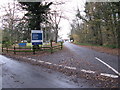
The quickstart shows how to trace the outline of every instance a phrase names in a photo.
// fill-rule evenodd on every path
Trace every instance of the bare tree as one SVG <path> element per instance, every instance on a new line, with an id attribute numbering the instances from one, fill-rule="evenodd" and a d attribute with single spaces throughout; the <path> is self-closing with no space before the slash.
<path id="1" fill-rule="evenodd" d="M 47 17 L 49 17 L 49 21 L 53 30 L 54 30 L 54 39 L 57 44 L 58 34 L 58 32 L 60 28 L 59 26 L 61 21 L 61 19 L 64 19 L 62 18 L 66 19 L 67 18 L 63 15 L 63 11 L 57 7 L 60 5 L 66 4 L 64 3 L 67 1 L 62 1 L 56 2 L 58 1 L 54 2 L 53 1 L 54 8 L 55 9 L 53 9 L 49 12 L 49 16 Z"/>
<path id="2" fill-rule="evenodd" d="M 2 18 L 2 27 L 4 30 L 4 36 L 2 36 L 8 38 L 10 43 L 15 43 L 15 42 L 18 38 L 15 37 L 18 36 L 17 33 L 18 35 L 17 30 L 17 26 L 21 21 L 22 20 L 19 16 L 19 14 L 21 11 L 22 10 L 19 5 L 16 1 L 12 1 L 14 2 L 8 2 L 7 5 L 1 7 L 3 8 L 1 10 L 5 13 L 3 14 L 1 20 Z"/>

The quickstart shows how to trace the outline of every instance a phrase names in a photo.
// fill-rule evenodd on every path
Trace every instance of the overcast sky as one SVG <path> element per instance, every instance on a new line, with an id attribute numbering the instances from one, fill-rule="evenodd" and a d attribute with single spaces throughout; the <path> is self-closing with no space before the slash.
<path id="1" fill-rule="evenodd" d="M 61 29 L 60 28 L 59 35 L 62 36 L 64 38 L 68 38 L 68 34 L 70 33 L 70 25 L 71 21 L 75 18 L 76 11 L 78 7 L 80 10 L 81 11 L 85 10 L 84 9 L 84 5 L 86 0 L 62 0 L 61 1 L 65 1 L 66 3 L 62 5 L 57 6 L 58 9 L 62 10 L 63 14 L 62 12 L 62 16 L 63 16 L 68 19 L 61 19 L 60 24 L 61 25 L 59 25 Z M 9 2 L 12 2 L 14 0 L 0 0 L 0 18 L 1 17 L 3 13 L 4 15 L 4 12 L 1 12 L 2 8 L 1 9 L 1 5 L 4 6 Z M 44 1 L 50 1 L 48 2 L 53 1 L 60 1 L 61 0 L 46 0 Z M 54 9 L 55 9 L 55 6 L 52 6 L 49 8 Z M 1 28 L 1 23 L 0 26 Z"/>
<path id="2" fill-rule="evenodd" d="M 63 14 L 62 15 L 66 18 L 68 19 L 61 19 L 60 24 L 61 25 L 59 25 L 61 29 L 60 28 L 59 35 L 62 36 L 64 38 L 68 38 L 68 34 L 70 33 L 70 28 L 71 30 L 70 24 L 75 17 L 76 13 L 76 9 L 77 11 L 78 7 L 80 11 L 84 11 L 84 7 L 86 0 L 45 0 L 50 2 L 51 1 L 55 2 L 53 1 L 63 1 L 66 3 L 62 5 L 58 5 L 57 8 L 61 10 L 62 10 Z M 56 8 L 54 7 L 56 6 L 51 6 L 52 9 Z"/>
<path id="3" fill-rule="evenodd" d="M 59 32 L 60 36 L 61 34 L 63 38 L 68 38 L 68 34 L 70 33 L 70 28 L 71 30 L 70 24 L 75 17 L 77 8 L 79 8 L 81 12 L 82 11 L 84 10 L 84 6 L 85 0 L 68 0 L 65 4 L 61 6 L 61 10 L 63 11 L 63 15 L 68 19 L 62 19 L 60 23 L 61 31 Z"/>

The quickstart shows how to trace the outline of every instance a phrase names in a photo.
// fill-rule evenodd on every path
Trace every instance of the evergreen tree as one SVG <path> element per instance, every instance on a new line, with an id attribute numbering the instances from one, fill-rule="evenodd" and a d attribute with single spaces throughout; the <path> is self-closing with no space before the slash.
<path id="1" fill-rule="evenodd" d="M 87 2 L 85 6 L 85 11 L 86 15 L 85 17 L 81 16 L 79 9 L 77 12 L 77 15 L 76 15 L 80 20 L 81 18 L 84 24 L 82 24 L 79 26 L 75 25 L 77 24 L 73 22 L 72 27 L 74 26 L 77 28 L 73 28 L 71 29 L 78 32 L 74 33 L 73 33 L 75 37 L 80 38 L 75 40 L 79 40 L 79 42 L 89 43 L 101 45 L 108 45 L 114 47 L 119 46 L 120 36 L 120 32 L 119 28 L 120 24 L 120 2 L 89 2 L 89 3 Z"/>
<path id="2" fill-rule="evenodd" d="M 19 2 L 24 10 L 29 11 L 24 15 L 28 17 L 28 19 L 27 19 L 29 24 L 28 24 L 30 29 L 35 30 L 33 29 L 40 30 L 41 28 L 40 23 L 41 23 L 46 20 L 47 16 L 46 18 L 46 14 L 49 9 L 49 7 L 52 3 L 53 2 L 43 5 L 42 2 Z"/>

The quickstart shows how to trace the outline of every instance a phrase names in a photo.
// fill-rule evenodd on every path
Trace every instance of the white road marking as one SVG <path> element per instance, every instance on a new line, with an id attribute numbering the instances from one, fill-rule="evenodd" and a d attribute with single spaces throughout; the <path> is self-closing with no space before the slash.
<path id="1" fill-rule="evenodd" d="M 30 58 L 22 57 L 23 58 L 30 60 L 36 61 L 41 63 L 50 64 L 50 65 L 53 64 L 52 65 L 66 68 L 76 70 L 77 68 L 76 67 L 72 67 L 60 65 L 55 64 L 48 62 L 43 61 L 39 60 L 38 61 L 35 59 Z M 118 78 L 118 76 L 116 75 L 108 74 L 104 73 L 100 73 L 101 76 L 104 76 L 114 78 Z M 119 72 L 118 72 L 110 66 L 98 58 L 96 56 L 95 58 L 104 64 L 108 67 L 110 68 L 115 72 L 117 73 L 115 74 L 119 74 Z M 86 73 L 90 73 L 95 74 L 97 72 L 94 71 L 82 69 L 81 71 Z M 2 65 L 4 63 L 3 61 Z"/>
<path id="2" fill-rule="evenodd" d="M 61 67 L 64 65 L 57 65 Z"/>
<path id="3" fill-rule="evenodd" d="M 66 68 L 76 70 L 76 67 L 74 67 L 64 66 L 64 68 Z"/>
<path id="4" fill-rule="evenodd" d="M 43 63 L 44 61 L 39 60 L 38 62 Z"/>
<path id="5" fill-rule="evenodd" d="M 33 61 L 38 61 L 35 59 L 30 59 Z"/>
<path id="6" fill-rule="evenodd" d="M 57 64 L 53 64 L 55 66 L 59 66 Z"/>
<path id="7" fill-rule="evenodd" d="M 110 74 L 102 73 L 100 75 L 109 77 L 114 78 L 119 78 L 117 77 L 119 76 Z"/>
<path id="8" fill-rule="evenodd" d="M 106 63 L 104 62 L 100 59 L 96 57 L 94 58 L 96 59 L 105 65 L 113 71 L 120 76 L 120 73 L 116 70 Z"/>
<path id="9" fill-rule="evenodd" d="M 47 62 L 44 63 L 48 64 L 52 64 L 53 63 Z"/>
<path id="10" fill-rule="evenodd" d="M 29 60 L 33 60 L 31 58 L 27 58 Z"/>
<path id="11" fill-rule="evenodd" d="M 94 71 L 82 69 L 81 71 L 87 73 L 94 73 L 92 74 L 96 73 Z"/>

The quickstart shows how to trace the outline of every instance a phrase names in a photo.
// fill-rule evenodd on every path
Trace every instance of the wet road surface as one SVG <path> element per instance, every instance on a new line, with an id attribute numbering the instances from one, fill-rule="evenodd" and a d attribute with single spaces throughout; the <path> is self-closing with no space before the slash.
<path id="1" fill-rule="evenodd" d="M 79 46 L 68 42 L 65 42 L 64 45 L 64 49 L 62 50 L 49 55 L 42 56 L 38 57 L 40 56 L 35 57 L 37 56 L 28 56 L 28 57 L 38 60 L 40 60 L 53 63 L 54 64 L 59 64 L 64 66 L 67 65 L 65 66 L 76 67 L 78 71 L 79 70 L 83 70 L 81 69 L 88 70 L 94 71 L 98 73 L 102 73 L 116 75 L 120 76 L 118 67 L 120 68 L 120 66 L 118 64 L 118 56 L 112 55 L 105 53 L 99 52 L 88 48 L 82 47 Z"/>
<path id="2" fill-rule="evenodd" d="M 86 78 L 79 78 L 79 80 L 75 78 L 75 82 L 69 77 L 58 72 L 52 71 L 53 70 L 42 68 L 44 67 L 35 66 L 22 62 L 17 61 L 1 56 L 0 59 L 2 58 L 3 72 L 3 87 L 12 87 L 17 88 L 15 87 L 28 88 L 73 88 L 80 87 L 80 88 L 101 87 L 98 83 L 93 81 L 87 80 L 87 76 Z M 83 70 L 89 70 L 101 73 L 103 73 L 111 75 L 118 75 L 119 77 L 118 66 L 118 56 L 112 55 L 105 53 L 98 52 L 94 50 L 76 45 L 68 42 L 67 42 L 65 43 L 64 44 L 64 49 L 60 51 L 50 54 L 43 56 L 37 56 L 31 55 L 33 56 L 27 56 L 27 58 L 31 58 L 35 59 L 39 61 L 40 60 L 54 64 L 62 65 L 65 66 L 76 67 L 78 71 Z M 113 69 L 112 69 L 106 65 L 110 65 Z M 118 74 L 113 70 L 114 69 L 118 72 Z M 97 60 L 96 57 L 99 59 L 101 60 Z M 77 82 L 79 83 L 74 83 Z M 103 62 L 105 63 L 102 63 Z"/>
<path id="3" fill-rule="evenodd" d="M 0 55 L 0 62 L 2 66 L 2 88 L 77 88 L 82 86 L 83 88 L 88 87 L 92 87 L 94 86 L 90 86 L 89 83 L 88 83 L 83 79 L 81 79 L 79 85 L 78 84 L 71 81 L 69 77 L 62 74 L 58 72 L 52 71 L 50 69 L 46 69 L 39 66 L 35 66 L 24 62 L 18 61 L 13 60 L 4 56 Z"/>
<path id="4" fill-rule="evenodd" d="M 103 73 L 114 74 L 118 75 L 118 74 L 114 72 L 111 68 L 115 69 L 118 73 L 120 66 L 118 64 L 118 56 L 112 55 L 106 53 L 98 52 L 94 50 L 88 48 L 82 47 L 79 46 L 71 43 L 66 42 L 64 45 L 73 53 L 73 57 L 74 56 L 78 59 L 82 59 L 81 63 L 82 67 L 83 68 L 89 70 L 102 72 Z M 97 61 L 96 57 L 102 61 L 103 62 L 105 62 L 103 63 L 101 63 L 98 59 Z M 110 68 L 104 64 L 105 63 L 108 65 L 112 67 Z M 84 62 L 88 63 L 89 64 L 84 64 Z M 82 63 L 83 61 L 83 65 Z"/>

